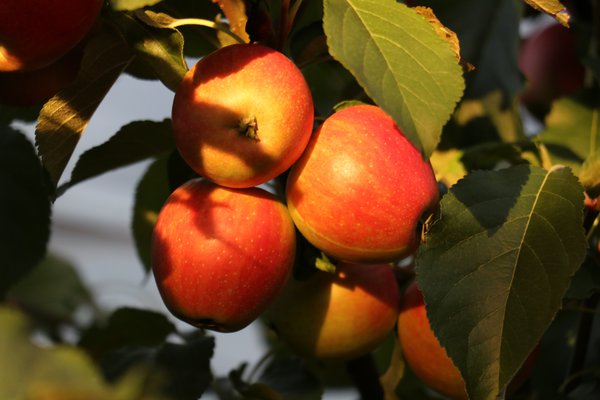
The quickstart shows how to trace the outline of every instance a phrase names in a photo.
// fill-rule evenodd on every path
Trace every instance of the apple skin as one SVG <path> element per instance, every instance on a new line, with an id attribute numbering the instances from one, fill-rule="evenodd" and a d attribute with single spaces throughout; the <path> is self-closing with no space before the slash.
<path id="1" fill-rule="evenodd" d="M 99 14 L 104 2 L 103 0 L 1 0 L 0 5 L 0 71 L 3 72 L 39 69 L 53 62 L 64 55 L 81 41 L 92 28 Z"/>
<path id="2" fill-rule="evenodd" d="M 397 335 L 404 359 L 418 378 L 428 386 L 442 394 L 456 400 L 468 400 L 463 378 L 433 333 L 426 314 L 426 309 L 422 295 L 414 280 L 404 292 L 403 300 L 397 323 Z M 511 393 L 518 389 L 529 377 L 539 354 L 539 347 L 537 345 L 508 386 L 507 392 Z"/>
<path id="3" fill-rule="evenodd" d="M 274 329 L 280 339 L 288 344 L 292 350 L 304 357 L 325 360 L 349 360 L 367 354 L 381 344 L 394 329 L 400 302 L 400 292 L 396 282 L 392 267 L 388 264 L 363 265 L 339 262 L 334 273 L 317 270 L 308 279 L 302 280 L 291 279 L 281 295 L 265 315 L 266 322 Z"/>
<path id="4" fill-rule="evenodd" d="M 438 203 L 438 187 L 430 163 L 422 157 L 421 153 L 403 134 L 388 115 L 378 107 L 369 105 L 359 105 L 346 108 L 330 116 L 316 131 L 302 156 L 290 171 L 287 184 L 287 204 L 293 219 L 300 232 L 315 246 L 334 258 L 352 262 L 376 263 L 396 260 L 414 251 L 418 245 L 420 234 L 417 230 L 421 217 Z"/>
<path id="5" fill-rule="evenodd" d="M 533 115 L 541 120 L 549 112 L 552 102 L 558 98 L 570 95 L 583 88 L 585 79 L 585 69 L 579 60 L 576 51 L 576 43 L 574 34 L 570 29 L 556 23 L 540 30 L 524 41 L 520 49 L 518 63 L 526 79 L 525 88 L 521 95 L 522 102 Z"/>
<path id="6" fill-rule="evenodd" d="M 285 206 L 270 193 L 260 188 L 236 189 L 221 187 L 202 179 L 193 179 L 176 189 L 167 200 L 160 212 L 153 232 L 152 247 L 152 269 L 160 293 L 165 304 L 173 315 L 197 327 L 223 332 L 238 331 L 252 322 L 267 308 L 282 289 L 290 276 L 295 254 L 295 229 Z"/>
<path id="7" fill-rule="evenodd" d="M 44 103 L 75 80 L 81 64 L 84 50 L 84 46 L 78 45 L 58 60 L 47 66 L 37 70 L 27 71 L 5 72 L 0 72 L 0 104 L 11 106 L 23 107 L 37 105 Z"/>
<path id="8" fill-rule="evenodd" d="M 313 128 L 314 112 L 312 96 L 303 75 L 293 62 L 280 52 L 258 44 L 235 44 L 220 49 L 203 58 L 187 73 L 176 91 L 172 109 L 172 126 L 176 145 L 183 159 L 200 175 L 220 185 L 237 188 L 256 186 L 274 178 L 289 168 L 300 156 L 307 144 Z M 257 137 L 252 137 L 254 123 Z"/>

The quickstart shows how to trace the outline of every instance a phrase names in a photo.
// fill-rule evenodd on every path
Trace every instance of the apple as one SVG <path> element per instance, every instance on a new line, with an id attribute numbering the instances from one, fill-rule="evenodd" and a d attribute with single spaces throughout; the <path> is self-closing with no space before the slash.
<path id="1" fill-rule="evenodd" d="M 104 3 L 104 0 L 47 0 L 43 1 L 33 0 L 1 0 L 0 5 L 0 72 L 17 71 L 36 69 L 46 66 L 64 55 L 81 41 L 91 29 L 95 22 Z"/>
<path id="2" fill-rule="evenodd" d="M 286 208 L 274 195 L 260 188 L 236 189 L 221 187 L 203 179 L 198 178 L 187 182 L 174 191 L 161 209 L 153 232 L 152 247 L 152 268 L 157 286 L 164 302 L 173 315 L 197 327 L 223 332 L 232 332 L 242 329 L 253 321 L 269 306 L 288 280 L 293 265 L 295 252 L 295 230 Z"/>
<path id="3" fill-rule="evenodd" d="M 287 183 L 287 203 L 292 217 L 300 232 L 315 246 L 334 258 L 352 262 L 376 263 L 396 260 L 414 251 L 420 239 L 419 221 L 434 208 L 438 201 L 438 187 L 430 164 L 383 110 L 373 105 L 357 105 L 340 110 L 328 118 L 315 132 L 302 156 L 290 171 Z"/>
<path id="4" fill-rule="evenodd" d="M 256 186 L 278 176 L 290 167 L 300 156 L 309 140 L 313 127 L 314 111 L 311 93 L 302 74 L 293 62 L 280 52 L 258 44 L 235 44 L 220 49 L 203 58 L 188 71 L 176 92 L 172 109 L 172 125 L 176 145 L 183 159 L 200 175 L 220 185 L 237 188 Z"/>
<path id="5" fill-rule="evenodd" d="M 519 52 L 519 66 L 526 79 L 525 88 L 521 95 L 522 102 L 533 115 L 541 119 L 549 112 L 552 102 L 558 98 L 570 95 L 583 88 L 585 79 L 585 69 L 577 57 L 575 36 L 571 30 L 557 23 L 553 23 L 537 32 L 523 42 Z"/>
<path id="6" fill-rule="evenodd" d="M 456 400 L 468 399 L 464 381 L 459 371 L 448 356 L 431 329 L 426 313 L 426 309 L 422 295 L 414 280 L 404 292 L 403 301 L 397 322 L 397 335 L 404 359 L 418 378 L 428 386 L 442 394 Z M 533 351 L 509 385 L 507 391 L 511 393 L 524 383 L 530 375 L 539 353 L 539 345 Z"/>
<path id="7" fill-rule="evenodd" d="M 58 60 L 47 66 L 37 70 L 8 72 L 0 72 L 0 104 L 12 106 L 31 106 L 45 103 L 58 92 L 74 81 L 78 73 L 83 55 L 84 46 L 78 45 Z"/>
<path id="8" fill-rule="evenodd" d="M 306 280 L 291 279 L 284 291 L 265 315 L 266 321 L 274 330 L 279 338 L 288 344 L 290 348 L 303 357 L 334 360 L 349 360 L 367 354 L 381 344 L 394 328 L 400 303 L 400 294 L 392 268 L 389 264 L 362 265 L 339 262 L 334 273 L 317 270 Z"/>

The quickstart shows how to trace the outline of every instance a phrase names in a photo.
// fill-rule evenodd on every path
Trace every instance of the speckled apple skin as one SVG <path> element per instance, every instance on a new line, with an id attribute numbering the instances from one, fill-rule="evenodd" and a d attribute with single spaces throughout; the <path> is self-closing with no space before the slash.
<path id="1" fill-rule="evenodd" d="M 391 265 L 385 264 L 365 265 L 340 262 L 337 265 L 335 273 L 317 271 L 307 280 L 291 280 L 283 293 L 265 315 L 266 322 L 271 325 L 280 339 L 286 343 L 301 356 L 326 360 L 349 360 L 369 353 L 382 343 L 394 329 L 399 309 L 400 295 Z"/>
<path id="2" fill-rule="evenodd" d="M 307 144 L 313 129 L 314 111 L 312 96 L 303 75 L 293 62 L 281 53 L 258 44 L 236 44 L 218 50 L 201 59 L 186 75 L 176 91 L 172 109 L 172 125 L 176 145 L 183 159 L 199 174 L 223 186 L 239 188 L 256 186 L 278 176 L 290 167 L 300 156 Z M 258 128 L 258 141 L 243 135 L 238 130 L 240 121 L 255 118 Z"/>
<path id="3" fill-rule="evenodd" d="M 0 71 L 6 72 L 38 69 L 51 63 L 65 54 L 84 38 L 96 21 L 104 2 L 103 0 L 1 0 L 0 5 Z"/>
<path id="4" fill-rule="evenodd" d="M 287 185 L 287 204 L 296 226 L 311 243 L 329 255 L 342 260 L 367 263 L 393 261 L 414 251 L 420 238 L 417 229 L 419 220 L 423 214 L 434 207 L 438 200 L 437 183 L 429 161 L 423 158 L 420 152 L 402 133 L 387 114 L 378 107 L 369 105 L 360 105 L 346 108 L 330 116 L 315 132 L 302 156 L 291 170 Z"/>
<path id="5" fill-rule="evenodd" d="M 177 317 L 195 326 L 223 332 L 239 331 L 256 319 L 270 304 L 286 283 L 293 265 L 295 250 L 295 231 L 286 207 L 271 194 L 259 188 L 241 189 L 231 189 L 218 186 L 200 178 L 188 182 L 173 192 L 161 210 L 154 229 L 152 245 L 152 269 L 159 291 L 166 306 Z"/>
<path id="6" fill-rule="evenodd" d="M 427 316 L 423 297 L 416 284 L 412 283 L 404 293 L 402 306 L 398 319 L 397 329 L 399 342 L 402 348 L 403 357 L 416 375 L 426 384 L 437 391 L 456 400 L 468 400 L 463 378 L 432 331 Z"/>

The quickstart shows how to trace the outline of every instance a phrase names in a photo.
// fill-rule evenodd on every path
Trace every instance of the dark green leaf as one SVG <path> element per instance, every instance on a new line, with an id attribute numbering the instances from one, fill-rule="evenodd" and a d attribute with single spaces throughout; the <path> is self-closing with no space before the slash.
<path id="1" fill-rule="evenodd" d="M 113 9 L 119 11 L 129 11 L 139 9 L 147 6 L 151 6 L 157 4 L 163 0 L 110 0 L 110 4 Z"/>
<path id="2" fill-rule="evenodd" d="M 434 331 L 465 379 L 471 399 L 494 399 L 516 372 L 543 335 L 560 307 L 571 278 L 584 260 L 586 241 L 583 228 L 583 188 L 568 168 L 557 168 L 550 171 L 522 164 L 505 170 L 475 172 L 458 182 L 441 201 L 441 217 L 432 225 L 419 249 L 417 261 L 417 280 L 424 294 L 428 316 Z"/>
<path id="3" fill-rule="evenodd" d="M 265 385 L 276 393 L 280 399 L 291 400 L 320 400 L 323 394 L 323 389 L 318 379 L 307 369 L 306 362 L 300 358 L 292 357 L 284 357 L 282 356 L 273 358 L 254 385 L 259 384 Z"/>
<path id="4" fill-rule="evenodd" d="M 592 294 L 600 292 L 600 263 L 596 261 L 596 257 L 588 252 L 585 260 L 572 279 L 571 284 L 565 296 L 567 299 L 578 299 L 582 300 L 591 296 Z"/>
<path id="5" fill-rule="evenodd" d="M 98 32 L 90 38 L 87 44 L 80 71 L 75 82 L 48 101 L 43 107 L 39 117 L 36 129 L 36 143 L 44 165 L 48 171 L 53 184 L 57 184 L 72 154 L 79 139 L 84 132 L 90 119 L 108 91 L 132 58 L 129 47 L 118 34 L 107 28 Z"/>
<path id="6" fill-rule="evenodd" d="M 63 190 L 87 179 L 98 176 L 106 172 L 172 151 L 174 147 L 170 120 L 166 119 L 161 122 L 147 121 L 135 121 L 124 126 L 106 142 L 89 150 L 82 154 L 72 172 L 70 181 L 60 188 Z"/>
<path id="7" fill-rule="evenodd" d="M 75 268 L 68 262 L 55 256 L 49 255 L 42 261 L 40 265 L 10 290 L 7 295 L 8 300 L 13 302 L 37 315 L 54 320 L 65 321 L 71 321 L 75 313 L 81 305 L 92 303 L 92 296 L 81 280 Z"/>
<path id="8" fill-rule="evenodd" d="M 209 336 L 200 336 L 191 340 L 185 344 L 179 344 L 165 343 L 159 350 L 156 357 L 156 365 L 167 372 L 169 380 L 166 391 L 170 398 L 177 400 L 197 400 L 207 388 L 212 380 L 212 374 L 210 368 L 210 361 L 214 352 L 214 338 Z"/>
<path id="9" fill-rule="evenodd" d="M 111 13 L 112 19 L 134 50 L 137 56 L 150 67 L 165 86 L 175 91 L 188 69 L 183 54 L 184 39 L 180 32 L 175 29 L 163 29 L 148 25 L 132 15 L 124 13 Z M 147 12 L 145 16 L 151 21 L 155 18 L 160 18 L 161 14 Z"/>
<path id="10" fill-rule="evenodd" d="M 464 90 L 462 70 L 457 61 L 456 55 L 448 42 L 439 37 L 430 23 L 415 11 L 393 0 L 374 1 L 370 0 L 324 0 L 324 28 L 331 55 L 339 61 L 353 74 L 369 96 L 392 117 L 414 144 L 429 157 L 439 142 L 442 128 L 449 118 Z"/>
<path id="11" fill-rule="evenodd" d="M 80 340 L 80 346 L 86 348 L 88 352 L 97 358 L 101 358 L 109 352 L 128 346 L 156 346 L 164 342 L 168 335 L 175 331 L 175 326 L 162 314 L 152 311 L 124 307 L 113 312 L 106 323 L 102 325 L 93 326 L 84 333 Z"/>
<path id="12" fill-rule="evenodd" d="M 151 251 L 152 233 L 160 210 L 171 192 L 167 172 L 167 168 L 168 160 L 166 156 L 155 161 L 147 170 L 137 185 L 131 225 L 137 253 L 146 271 L 150 271 L 151 267 Z"/>
<path id="13" fill-rule="evenodd" d="M 46 247 L 50 232 L 50 220 L 51 208 L 50 199 L 51 193 L 50 184 L 37 156 L 32 143 L 22 134 L 10 128 L 0 126 L 0 202 L 0 252 L 2 259 L 0 266 L 0 299 L 10 287 L 26 275 L 39 263 L 46 251 Z"/>
<path id="14" fill-rule="evenodd" d="M 41 108 L 40 106 L 26 107 L 14 107 L 10 106 L 0 105 L 0 125 L 9 125 L 12 121 L 34 122 L 36 121 Z"/>
<path id="15" fill-rule="evenodd" d="M 487 1 L 455 0 L 451 2 L 443 0 L 416 0 L 418 4 L 432 8 L 441 22 L 456 33 L 460 41 L 461 55 L 464 60 L 475 66 L 475 70 L 466 74 L 467 82 L 465 97 L 470 98 L 480 98 L 498 89 L 505 94 L 504 101 L 510 101 L 520 90 L 522 86 L 522 79 L 517 60 L 519 40 L 520 5 L 513 0 L 495 0 Z"/>

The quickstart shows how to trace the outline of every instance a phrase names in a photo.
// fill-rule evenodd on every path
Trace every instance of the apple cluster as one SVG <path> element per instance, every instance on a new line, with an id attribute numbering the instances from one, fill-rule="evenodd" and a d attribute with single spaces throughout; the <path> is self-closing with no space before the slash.
<path id="1" fill-rule="evenodd" d="M 75 1 L 53 0 L 40 1 L 28 0 L 1 0 L 0 5 L 0 103 L 13 106 L 27 106 L 44 103 L 74 80 L 79 68 L 84 50 L 80 44 L 93 27 L 104 4 L 104 0 L 81 0 Z"/>
<path id="2" fill-rule="evenodd" d="M 182 158 L 199 175 L 175 190 L 161 209 L 153 232 L 152 265 L 155 280 L 166 306 L 177 317 L 197 327 L 224 332 L 238 331 L 261 316 L 292 349 L 302 355 L 322 359 L 352 359 L 374 350 L 393 330 L 398 318 L 401 296 L 392 263 L 414 253 L 420 240 L 420 222 L 437 206 L 439 193 L 431 165 L 382 109 L 373 105 L 353 105 L 335 112 L 314 131 L 314 109 L 311 92 L 299 68 L 282 53 L 259 44 L 234 44 L 217 50 L 200 60 L 188 71 L 175 94 L 172 111 L 172 127 L 176 146 Z M 296 264 L 308 262 L 297 251 L 299 237 L 333 261 L 335 272 L 325 272 L 313 267 L 307 279 L 297 279 L 291 274 Z M 275 181 L 282 189 L 277 194 L 260 186 Z"/>

